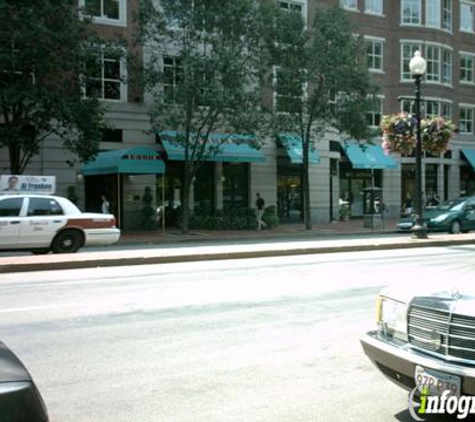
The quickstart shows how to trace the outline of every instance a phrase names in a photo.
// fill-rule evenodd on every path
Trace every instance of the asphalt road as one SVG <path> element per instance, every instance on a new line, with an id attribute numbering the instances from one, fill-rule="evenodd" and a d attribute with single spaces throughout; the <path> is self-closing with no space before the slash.
<path id="1" fill-rule="evenodd" d="M 410 421 L 405 394 L 378 373 L 363 354 L 358 340 L 361 334 L 373 327 L 375 297 L 381 286 L 397 284 L 411 285 L 422 279 L 472 279 L 475 266 L 475 245 L 457 247 L 271 258 L 32 273 L 0 274 L 0 338 L 14 349 L 33 374 L 48 406 L 52 422 L 211 422 Z"/>

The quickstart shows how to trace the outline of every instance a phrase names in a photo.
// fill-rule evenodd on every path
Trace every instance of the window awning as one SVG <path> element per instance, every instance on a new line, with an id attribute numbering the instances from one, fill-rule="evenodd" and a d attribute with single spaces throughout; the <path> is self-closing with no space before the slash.
<path id="1" fill-rule="evenodd" d="M 214 133 L 210 135 L 203 157 L 204 161 L 219 162 L 252 163 L 265 161 L 264 153 L 259 149 L 252 146 L 252 142 L 255 141 L 255 135 L 222 134 Z M 179 141 L 180 133 L 176 131 L 163 131 L 158 133 L 169 160 L 180 161 L 185 161 L 185 149 L 183 143 Z"/>
<path id="2" fill-rule="evenodd" d="M 131 174 L 135 175 L 158 174 L 163 174 L 165 171 L 165 164 L 157 152 L 151 148 L 147 147 L 136 147 L 133 148 L 109 151 L 97 153 L 95 160 L 82 166 L 81 173 L 85 176 L 115 174 Z"/>
<path id="3" fill-rule="evenodd" d="M 475 171 L 475 150 L 465 149 L 463 149 L 461 150 L 467 160 L 472 166 Z"/>
<path id="4" fill-rule="evenodd" d="M 380 145 L 361 145 L 357 143 L 349 143 L 343 146 L 344 150 L 352 164 L 353 169 L 394 169 L 399 166 L 393 157 L 386 155 Z"/>
<path id="5" fill-rule="evenodd" d="M 278 137 L 280 141 L 285 149 L 287 154 L 289 157 L 292 164 L 303 164 L 303 156 L 302 139 L 296 136 L 288 134 L 279 134 Z M 317 164 L 320 162 L 320 158 L 318 154 L 314 149 L 309 149 L 309 163 L 313 164 Z"/>

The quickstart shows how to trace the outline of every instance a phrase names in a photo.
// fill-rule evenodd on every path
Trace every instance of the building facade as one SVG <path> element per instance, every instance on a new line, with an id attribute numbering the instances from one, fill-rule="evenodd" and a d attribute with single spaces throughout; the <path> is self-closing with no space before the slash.
<path id="1" fill-rule="evenodd" d="M 298 9 L 309 23 L 318 7 L 340 5 L 357 25 L 358 34 L 365 41 L 367 65 L 379 89 L 379 104 L 368 116 L 369 123 L 378 128 L 383 115 L 414 110 L 414 82 L 409 71 L 409 62 L 415 51 L 420 50 L 427 62 L 427 70 L 422 83 L 423 115 L 440 115 L 452 120 L 459 130 L 443 157 L 425 156 L 423 160 L 423 188 L 428 198 L 436 193 L 442 200 L 465 194 L 475 196 L 475 2 L 464 0 L 276 0 L 285 8 Z M 95 84 L 107 109 L 106 117 L 109 125 L 100 148 L 105 151 L 147 147 L 158 152 L 166 162 L 165 175 L 133 173 L 83 175 L 80 164 L 67 165 L 75 160 L 62 149 L 57 139 L 49 139 L 27 169 L 27 174 L 57 175 L 57 195 L 67 196 L 68 187 L 75 186 L 81 208 L 90 212 L 98 209 L 102 192 L 110 198 L 113 210 L 124 229 L 139 229 L 144 187 L 152 186 L 156 203 L 175 207 L 180 205 L 182 165 L 180 157 L 166 150 L 160 137 L 151 132 L 146 98 L 129 84 L 125 62 L 104 56 L 103 64 Z M 237 159 L 231 155 L 205 164 L 196 178 L 192 192 L 193 208 L 212 211 L 222 209 L 254 207 L 256 193 L 261 193 L 268 205 L 275 205 L 281 222 L 298 222 L 302 220 L 302 185 L 298 146 L 284 139 L 265 139 L 260 153 L 262 159 Z M 310 189 L 312 221 L 327 222 L 338 218 L 340 200 L 349 201 L 353 218 L 363 217 L 363 189 L 374 184 L 381 188 L 387 217 L 399 216 L 404 198 L 414 192 L 415 157 L 393 157 L 396 165 L 387 165 L 380 148 L 373 151 L 376 164 L 358 162 L 358 157 L 342 143 L 339 134 L 329 133 L 325 140 L 319 142 L 310 165 Z M 125 39 L 136 57 L 143 58 L 143 51 L 133 43 L 134 17 L 139 0 L 79 0 L 79 6 L 88 6 L 98 32 L 110 39 Z M 1 173 L 8 173 L 7 151 L 0 150 Z M 170 73 L 169 83 L 173 84 L 173 64 L 168 57 L 163 64 Z M 272 100 L 278 108 L 279 93 L 275 91 Z"/>

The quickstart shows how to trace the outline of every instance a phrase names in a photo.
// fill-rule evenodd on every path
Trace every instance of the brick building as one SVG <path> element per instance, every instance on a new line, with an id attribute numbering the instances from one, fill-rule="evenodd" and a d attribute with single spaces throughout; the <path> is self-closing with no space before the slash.
<path id="1" fill-rule="evenodd" d="M 441 115 L 453 120 L 460 130 L 447 151 L 442 157 L 424 157 L 423 162 L 423 188 L 427 194 L 437 193 L 441 199 L 453 198 L 461 193 L 475 194 L 475 137 L 474 133 L 475 85 L 475 3 L 467 0 L 278 0 L 284 8 L 299 9 L 309 22 L 318 7 L 340 4 L 357 25 L 359 34 L 365 39 L 368 67 L 379 88 L 380 105 L 367 117 L 373 126 L 379 126 L 382 114 L 391 114 L 403 110 L 412 112 L 414 104 L 414 83 L 407 67 L 415 50 L 420 49 L 428 64 L 422 85 L 423 111 L 426 115 Z M 65 162 L 71 159 L 59 146 L 55 138 L 46 142 L 27 170 L 28 174 L 56 175 L 58 180 L 57 194 L 66 196 L 68 186 L 76 186 L 82 209 L 96 210 L 101 192 L 107 192 L 124 229 L 137 228 L 144 187 L 155 186 L 157 204 L 161 202 L 161 183 L 166 180 L 164 193 L 167 204 L 179 203 L 180 191 L 179 156 L 175 156 L 158 144 L 156 135 L 150 132 L 150 121 L 144 96 L 129 84 L 125 63 L 104 56 L 103 69 L 96 79 L 102 88 L 102 97 L 107 107 L 106 117 L 110 126 L 101 145 L 101 151 L 147 148 L 164 154 L 167 169 L 164 176 L 119 173 L 87 175 L 78 164 L 73 170 Z M 261 150 L 261 159 L 223 160 L 206 164 L 193 189 L 194 205 L 218 209 L 229 207 L 253 207 L 256 192 L 261 192 L 268 205 L 275 203 L 282 221 L 301 221 L 301 173 L 297 146 L 286 142 L 266 139 Z M 363 213 L 363 189 L 374 181 L 382 190 L 388 218 L 399 215 L 403 198 L 414 189 L 414 157 L 394 157 L 397 166 L 386 165 L 379 146 L 373 151 L 377 164 L 374 168 L 357 162 L 357 154 L 342 146 L 337 134 L 329 134 L 327 139 L 317 144 L 317 150 L 310 166 L 311 200 L 312 218 L 316 223 L 338 218 L 339 198 L 350 200 L 352 217 L 361 217 Z M 144 57 L 140 46 L 133 47 L 134 16 L 139 0 L 79 0 L 80 6 L 88 6 L 94 17 L 94 25 L 101 34 L 111 39 L 124 39 L 138 57 Z M 6 150 L 0 150 L 0 167 L 3 173 L 8 171 Z M 169 64 L 164 57 L 164 68 Z"/>

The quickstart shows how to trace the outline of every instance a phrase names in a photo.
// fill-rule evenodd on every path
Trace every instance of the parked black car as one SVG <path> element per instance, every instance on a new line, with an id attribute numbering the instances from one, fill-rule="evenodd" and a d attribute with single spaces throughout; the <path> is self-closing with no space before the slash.
<path id="1" fill-rule="evenodd" d="M 18 358 L 4 343 L 0 342 L 0 422 L 48 422 L 49 419 L 45 405 L 41 396 L 31 376 L 23 364 Z"/>

